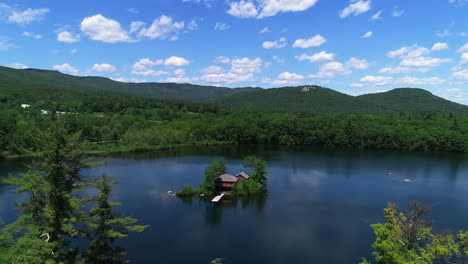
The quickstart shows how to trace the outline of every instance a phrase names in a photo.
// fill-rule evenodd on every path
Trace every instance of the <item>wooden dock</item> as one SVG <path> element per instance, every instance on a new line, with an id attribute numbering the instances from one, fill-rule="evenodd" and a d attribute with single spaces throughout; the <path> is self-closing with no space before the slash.
<path id="1" fill-rule="evenodd" d="M 216 203 L 220 201 L 225 194 L 223 192 L 222 194 L 217 196 L 212 199 L 212 202 Z"/>

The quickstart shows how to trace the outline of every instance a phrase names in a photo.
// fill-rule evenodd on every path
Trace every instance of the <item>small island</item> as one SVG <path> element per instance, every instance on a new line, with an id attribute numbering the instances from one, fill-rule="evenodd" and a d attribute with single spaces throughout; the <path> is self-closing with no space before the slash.
<path id="1" fill-rule="evenodd" d="M 211 198 L 219 194 L 220 198 L 225 195 L 235 197 L 242 197 L 255 195 L 260 193 L 266 191 L 267 177 L 266 162 L 262 159 L 255 156 L 249 156 L 244 159 L 244 167 L 251 172 L 250 176 L 245 170 L 242 170 L 234 176 L 228 173 L 226 162 L 222 159 L 215 160 L 210 166 L 206 167 L 204 177 L 199 189 L 194 189 L 192 185 L 185 185 L 177 194 L 178 197 L 189 198 L 196 196 L 207 198 Z"/>

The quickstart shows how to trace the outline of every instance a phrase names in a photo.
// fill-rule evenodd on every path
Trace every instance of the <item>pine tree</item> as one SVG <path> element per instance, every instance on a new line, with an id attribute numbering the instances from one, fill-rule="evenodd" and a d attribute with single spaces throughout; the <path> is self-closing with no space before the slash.
<path id="1" fill-rule="evenodd" d="M 125 254 L 124 248 L 115 245 L 116 239 L 126 238 L 129 232 L 142 232 L 149 226 L 137 225 L 133 225 L 137 220 L 130 217 L 121 217 L 113 211 L 113 207 L 121 205 L 116 202 L 112 202 L 110 199 L 112 195 L 112 187 L 115 182 L 111 177 L 103 175 L 101 179 L 95 181 L 91 184 L 99 190 L 99 194 L 92 198 L 91 202 L 97 206 L 89 210 L 89 217 L 87 221 L 87 225 L 90 231 L 88 236 L 90 243 L 84 259 L 85 263 L 102 264 L 114 264 L 127 263 L 121 259 Z"/>

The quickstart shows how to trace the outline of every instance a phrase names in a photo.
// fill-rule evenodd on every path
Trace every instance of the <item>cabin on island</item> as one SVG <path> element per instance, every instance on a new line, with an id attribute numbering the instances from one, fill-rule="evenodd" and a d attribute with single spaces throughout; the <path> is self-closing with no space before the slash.
<path id="1" fill-rule="evenodd" d="M 250 177 L 246 172 L 242 171 L 235 176 L 228 174 L 224 174 L 219 176 L 216 181 L 216 185 L 218 190 L 221 191 L 232 191 L 232 189 L 236 183 L 248 180 L 250 179 Z"/>

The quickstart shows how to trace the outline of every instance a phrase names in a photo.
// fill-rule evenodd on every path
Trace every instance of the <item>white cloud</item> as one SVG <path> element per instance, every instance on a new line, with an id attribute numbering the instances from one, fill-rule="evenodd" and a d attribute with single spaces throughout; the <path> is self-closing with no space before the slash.
<path id="1" fill-rule="evenodd" d="M 346 62 L 346 66 L 351 69 L 361 70 L 365 70 L 366 69 L 370 66 L 368 61 L 364 59 L 358 59 L 354 57 L 352 57 Z"/>
<path id="2" fill-rule="evenodd" d="M 379 11 L 373 15 L 370 20 L 378 20 L 382 19 L 381 15 L 382 11 Z"/>
<path id="3" fill-rule="evenodd" d="M 417 57 L 428 54 L 430 52 L 429 49 L 415 45 L 407 47 L 403 47 L 399 49 L 391 51 L 387 53 L 387 57 L 388 57 L 393 59 L 398 57 L 401 58 L 412 58 Z"/>
<path id="4" fill-rule="evenodd" d="M 440 51 L 448 49 L 448 45 L 447 43 L 443 43 L 439 42 L 437 43 L 436 43 L 432 46 L 431 51 Z"/>
<path id="5" fill-rule="evenodd" d="M 304 11 L 314 6 L 318 0 L 256 0 L 256 3 L 249 1 L 242 0 L 237 2 L 229 2 L 229 9 L 227 13 L 233 16 L 243 18 L 253 18 L 255 17 L 259 19 L 274 16 L 280 13 L 291 12 L 295 12 Z"/>
<path id="6" fill-rule="evenodd" d="M 161 16 L 155 19 L 152 24 L 149 28 L 143 28 L 138 34 L 139 37 L 145 37 L 150 39 L 154 39 L 158 38 L 160 39 L 164 39 L 177 40 L 179 31 L 184 28 L 184 22 L 178 22 L 174 21 L 171 17 L 165 15 L 161 15 Z"/>
<path id="7" fill-rule="evenodd" d="M 283 12 L 297 12 L 306 10 L 312 7 L 316 4 L 318 0 L 261 0 L 260 2 L 261 9 L 262 9 L 258 17 L 261 18 L 273 16 Z"/>
<path id="8" fill-rule="evenodd" d="M 71 52 L 69 53 L 74 54 L 78 52 L 78 50 L 77 49 L 73 49 L 69 51 Z"/>
<path id="9" fill-rule="evenodd" d="M 146 80 L 135 78 L 129 78 L 120 77 L 116 78 L 111 78 L 112 80 L 120 82 L 129 83 L 141 83 L 146 82 Z"/>
<path id="10" fill-rule="evenodd" d="M 223 69 L 221 67 L 212 65 L 213 66 L 210 66 L 206 68 L 202 69 L 201 73 L 202 72 L 204 74 L 218 74 L 223 72 Z"/>
<path id="11" fill-rule="evenodd" d="M 314 78 L 330 78 L 335 76 L 336 74 L 341 75 L 348 75 L 352 73 L 346 66 L 345 64 L 338 62 L 333 61 L 322 65 L 320 68 L 318 73 L 316 74 L 309 75 L 309 77 Z"/>
<path id="12" fill-rule="evenodd" d="M 461 55 L 460 65 L 461 64 L 468 64 L 468 52 L 464 53 Z"/>
<path id="13" fill-rule="evenodd" d="M 372 37 L 372 33 L 373 35 L 372 31 L 369 31 L 363 35 L 362 38 L 364 38 L 364 39 Z"/>
<path id="14" fill-rule="evenodd" d="M 84 18 L 81 23 L 81 31 L 91 39 L 93 40 L 100 41 L 107 43 L 128 42 L 132 40 L 126 31 L 121 28 L 120 23 L 114 20 L 107 18 L 99 14 L 93 16 Z"/>
<path id="15" fill-rule="evenodd" d="M 320 35 L 316 35 L 308 39 L 298 39 L 294 42 L 293 47 L 296 48 L 303 48 L 316 47 L 320 46 L 326 42 L 326 39 Z"/>
<path id="16" fill-rule="evenodd" d="M 440 58 L 428 57 L 421 56 L 419 57 L 410 57 L 406 58 L 401 61 L 400 65 L 404 67 L 435 67 L 440 65 L 444 63 L 451 62 L 451 59 Z"/>
<path id="17" fill-rule="evenodd" d="M 54 69 L 63 73 L 68 73 L 73 75 L 77 75 L 79 72 L 79 70 L 67 63 L 65 63 L 61 65 L 54 65 L 53 68 Z"/>
<path id="18" fill-rule="evenodd" d="M 46 14 L 50 12 L 51 11 L 47 8 L 43 8 L 35 9 L 27 8 L 29 9 L 21 10 L 16 10 L 12 11 L 10 15 L 8 16 L 8 20 L 9 22 L 16 23 L 22 25 L 26 25 L 32 22 L 39 21 L 43 19 Z"/>
<path id="19" fill-rule="evenodd" d="M 165 66 L 171 66 L 178 67 L 185 66 L 189 64 L 191 62 L 184 58 L 175 56 L 171 56 L 171 57 L 165 60 L 164 63 Z"/>
<path id="20" fill-rule="evenodd" d="M 306 54 L 302 54 L 298 56 L 294 57 L 299 61 L 302 61 L 307 60 L 313 63 L 321 62 L 326 61 L 330 61 L 334 60 L 335 54 L 332 53 L 328 53 L 324 51 L 321 51 L 321 52 L 313 54 L 313 55 Z"/>
<path id="21" fill-rule="evenodd" d="M 267 41 L 263 42 L 262 47 L 266 49 L 276 48 L 275 49 L 283 48 L 287 45 L 286 40 L 287 39 L 283 37 L 278 40 L 274 41 Z"/>
<path id="22" fill-rule="evenodd" d="M 133 21 L 132 23 L 131 21 L 130 28 L 130 34 L 133 33 L 137 32 L 146 25 L 146 23 L 139 21 Z"/>
<path id="23" fill-rule="evenodd" d="M 268 27 L 264 27 L 260 32 L 261 33 L 265 33 L 269 32 L 269 28 Z"/>
<path id="24" fill-rule="evenodd" d="M 380 73 L 387 74 L 400 74 L 407 73 L 411 72 L 415 70 L 414 68 L 398 66 L 394 67 L 390 66 L 386 67 L 385 67 L 379 70 Z"/>
<path id="25" fill-rule="evenodd" d="M 216 63 L 226 64 L 230 64 L 231 63 L 231 59 L 225 56 L 218 56 L 215 60 Z"/>
<path id="26" fill-rule="evenodd" d="M 458 49 L 457 52 L 460 53 L 468 52 L 468 43 L 465 44 Z"/>
<path id="27" fill-rule="evenodd" d="M 252 2 L 249 2 L 242 0 L 239 2 L 233 2 L 229 3 L 230 8 L 227 12 L 227 13 L 233 16 L 241 18 L 247 18 L 256 17 L 258 13 L 258 12 L 255 6 Z"/>
<path id="28" fill-rule="evenodd" d="M 245 58 L 237 59 L 233 59 L 231 63 L 232 63 L 231 73 L 232 72 L 238 74 L 244 74 L 260 72 L 262 63 L 262 60 L 259 58 L 251 59 L 244 57 Z"/>
<path id="29" fill-rule="evenodd" d="M 353 15 L 356 16 L 366 12 L 370 10 L 371 8 L 371 0 L 365 1 L 359 0 L 359 1 L 352 3 L 340 12 L 340 18 L 345 18 L 349 16 L 349 15 Z"/>
<path id="30" fill-rule="evenodd" d="M 250 59 L 249 58 L 233 59 L 221 56 L 217 58 L 217 61 L 222 61 L 227 64 L 227 63 L 231 63 L 231 69 L 227 73 L 223 73 L 223 71 L 220 67 L 214 68 L 218 66 L 209 67 L 200 78 L 200 80 L 205 82 L 212 83 L 238 83 L 243 82 L 250 81 L 254 80 L 254 73 L 257 73 L 261 71 L 262 64 L 262 60 L 260 58 Z"/>
<path id="31" fill-rule="evenodd" d="M 217 22 L 214 27 L 214 30 L 217 31 L 224 31 L 230 28 L 230 26 L 229 25 L 225 23 Z"/>
<path id="32" fill-rule="evenodd" d="M 349 85 L 352 87 L 359 88 L 364 86 L 364 84 L 360 83 L 353 83 Z"/>
<path id="33" fill-rule="evenodd" d="M 279 85 L 292 85 L 299 84 L 302 79 L 304 79 L 304 76 L 299 74 L 287 72 L 282 72 L 284 73 L 279 74 L 276 80 L 272 82 L 274 83 L 272 84 Z"/>
<path id="34" fill-rule="evenodd" d="M 42 39 L 42 36 L 40 34 L 36 34 L 29 32 L 23 32 L 23 36 L 30 38 L 29 37 L 36 39 Z"/>
<path id="35" fill-rule="evenodd" d="M 393 18 L 394 17 L 398 17 L 402 16 L 405 12 L 404 10 L 399 10 L 395 7 L 392 13 Z"/>
<path id="36" fill-rule="evenodd" d="M 16 69 L 25 69 L 30 68 L 26 65 L 21 63 L 13 63 L 5 65 L 7 67 L 13 68 Z"/>
<path id="37" fill-rule="evenodd" d="M 196 30 L 200 27 L 199 26 L 196 19 L 192 19 L 188 25 L 187 26 L 188 29 L 191 30 Z"/>
<path id="38" fill-rule="evenodd" d="M 68 31 L 63 31 L 59 33 L 58 32 L 57 39 L 60 42 L 70 43 L 74 43 L 79 41 L 79 35 L 72 35 L 74 34 Z"/>
<path id="39" fill-rule="evenodd" d="M 98 72 L 114 72 L 116 71 L 116 67 L 110 64 L 102 63 L 104 64 L 94 64 L 94 66 L 92 68 L 93 71 Z"/>
<path id="40" fill-rule="evenodd" d="M 132 73 L 137 75 L 148 76 L 159 76 L 168 74 L 167 71 L 160 70 L 156 71 L 151 68 L 155 66 L 159 66 L 163 65 L 167 67 L 180 67 L 188 65 L 191 62 L 181 57 L 173 56 L 164 60 L 162 59 L 155 60 L 153 61 L 148 58 L 141 59 L 132 66 Z"/>
<path id="41" fill-rule="evenodd" d="M 392 77 L 380 76 L 373 76 L 369 75 L 360 79 L 360 82 L 363 83 L 372 84 L 376 86 L 381 86 L 389 84 L 393 79 Z"/>

